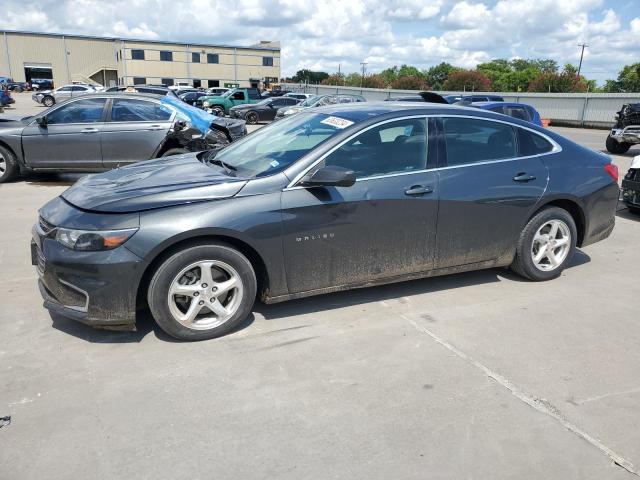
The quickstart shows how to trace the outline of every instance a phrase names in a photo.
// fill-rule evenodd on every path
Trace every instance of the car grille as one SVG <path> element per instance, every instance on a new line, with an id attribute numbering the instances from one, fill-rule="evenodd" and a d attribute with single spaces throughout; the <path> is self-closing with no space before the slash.
<path id="1" fill-rule="evenodd" d="M 37 263 L 36 267 L 39 274 L 42 275 L 44 274 L 46 264 L 44 256 L 40 249 L 41 248 L 37 248 Z"/>
<path id="2" fill-rule="evenodd" d="M 43 218 L 39 217 L 38 223 L 40 228 L 45 235 L 51 234 L 50 233 L 54 230 L 55 230 L 56 226 L 47 221 Z"/>

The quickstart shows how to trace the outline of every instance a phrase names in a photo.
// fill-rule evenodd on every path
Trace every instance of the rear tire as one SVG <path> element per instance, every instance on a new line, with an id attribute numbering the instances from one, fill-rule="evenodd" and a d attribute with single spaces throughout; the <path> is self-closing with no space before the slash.
<path id="1" fill-rule="evenodd" d="M 184 154 L 190 152 L 186 149 L 182 148 L 173 148 L 164 152 L 161 157 L 168 157 L 168 156 Z"/>
<path id="2" fill-rule="evenodd" d="M 7 149 L 1 146 L 0 147 L 0 183 L 4 183 L 9 181 L 16 177 L 17 173 L 19 172 L 19 167 L 16 159 L 14 155 Z"/>
<path id="3" fill-rule="evenodd" d="M 577 237 L 577 229 L 572 216 L 565 210 L 558 207 L 547 207 L 537 213 L 527 224 L 521 234 L 516 247 L 516 255 L 511 266 L 512 270 L 521 276 L 533 281 L 545 281 L 559 277 L 571 260 L 575 252 Z"/>
<path id="4" fill-rule="evenodd" d="M 609 135 L 606 140 L 606 148 L 610 153 L 617 154 L 623 154 L 627 152 L 630 148 L 632 144 L 626 143 L 621 143 L 617 141 Z"/>
<path id="5" fill-rule="evenodd" d="M 227 334 L 245 320 L 250 313 L 256 297 L 257 284 L 254 270 L 248 259 L 240 252 L 225 244 L 209 243 L 188 247 L 171 255 L 162 263 L 153 276 L 149 286 L 147 298 L 152 315 L 160 327 L 168 334 L 180 340 L 193 341 L 210 339 Z"/>
<path id="6" fill-rule="evenodd" d="M 637 215 L 640 215 L 640 208 L 638 207 L 631 206 L 627 205 L 627 207 L 630 213 Z"/>
<path id="7" fill-rule="evenodd" d="M 55 104 L 55 100 L 54 97 L 49 96 L 45 96 L 42 101 L 42 104 L 47 107 L 50 107 L 54 105 Z"/>

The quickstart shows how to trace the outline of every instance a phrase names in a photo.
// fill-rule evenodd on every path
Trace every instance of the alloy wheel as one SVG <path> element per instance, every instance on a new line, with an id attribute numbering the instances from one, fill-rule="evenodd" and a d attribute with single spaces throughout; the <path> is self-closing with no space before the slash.
<path id="1" fill-rule="evenodd" d="M 547 272 L 552 271 L 559 267 L 565 260 L 571 248 L 571 235 L 570 230 L 567 224 L 560 220 L 551 220 L 544 223 L 537 231 L 532 242 L 531 253 L 532 259 L 534 264 L 539 270 Z"/>
<path id="2" fill-rule="evenodd" d="M 235 314 L 240 306 L 244 292 L 243 282 L 237 271 L 227 263 L 215 260 L 204 260 L 192 264 L 183 269 L 174 279 L 171 283 L 168 294 L 168 301 L 169 309 L 174 319 L 185 327 L 196 330 L 207 330 L 215 328 L 223 324 Z"/>
<path id="3" fill-rule="evenodd" d="M 2 177 L 5 173 L 7 169 L 7 161 L 1 151 L 0 154 L 0 177 Z"/>

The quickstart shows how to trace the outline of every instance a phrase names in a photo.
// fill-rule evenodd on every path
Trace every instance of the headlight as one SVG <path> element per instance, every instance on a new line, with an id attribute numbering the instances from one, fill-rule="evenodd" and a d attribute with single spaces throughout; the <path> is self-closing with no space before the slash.
<path id="1" fill-rule="evenodd" d="M 206 101 L 204 101 L 203 104 L 203 106 L 208 107 L 210 104 L 210 102 Z"/>
<path id="2" fill-rule="evenodd" d="M 99 251 L 115 249 L 126 242 L 138 229 L 136 228 L 104 231 L 91 231 L 57 228 L 56 240 L 69 249 L 81 251 Z"/>

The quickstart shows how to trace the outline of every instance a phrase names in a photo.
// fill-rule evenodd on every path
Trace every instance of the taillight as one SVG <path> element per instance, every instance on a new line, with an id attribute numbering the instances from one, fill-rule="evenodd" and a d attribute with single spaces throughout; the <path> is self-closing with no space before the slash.
<path id="1" fill-rule="evenodd" d="M 618 182 L 619 174 L 618 167 L 614 164 L 611 163 L 604 166 L 604 169 L 611 177 L 616 183 Z"/>

